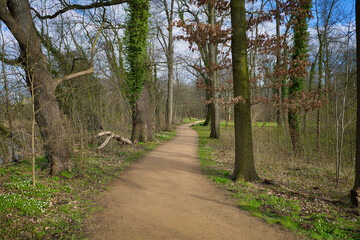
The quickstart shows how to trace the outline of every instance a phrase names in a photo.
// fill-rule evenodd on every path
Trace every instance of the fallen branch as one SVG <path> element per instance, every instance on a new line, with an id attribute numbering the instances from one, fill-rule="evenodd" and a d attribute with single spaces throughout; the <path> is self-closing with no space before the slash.
<path id="1" fill-rule="evenodd" d="M 104 142 L 97 148 L 97 151 L 99 151 L 105 147 L 109 142 L 112 139 L 114 139 L 122 143 L 127 144 L 132 144 L 132 142 L 130 140 L 119 135 L 114 134 L 110 131 L 104 131 L 106 132 L 101 132 L 96 135 L 93 139 L 93 141 L 100 138 L 100 137 L 104 136 L 108 136 Z"/>

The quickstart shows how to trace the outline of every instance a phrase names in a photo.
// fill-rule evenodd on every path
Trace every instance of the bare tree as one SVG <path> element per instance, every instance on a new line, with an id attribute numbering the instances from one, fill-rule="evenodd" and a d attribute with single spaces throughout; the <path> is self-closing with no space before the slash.
<path id="1" fill-rule="evenodd" d="M 55 88 L 62 82 L 81 76 L 93 73 L 94 69 L 92 64 L 88 70 L 70 74 L 58 79 L 53 79 L 49 70 L 47 61 L 42 49 L 42 43 L 32 17 L 30 3 L 25 0 L 0 0 L 0 18 L 6 25 L 19 44 L 21 63 L 25 70 L 26 74 L 26 81 L 29 88 L 31 87 L 31 78 L 33 82 L 36 118 L 45 146 L 48 158 L 51 162 L 51 173 L 56 174 L 65 170 L 71 171 L 72 165 L 69 156 L 69 149 L 65 141 L 65 137 L 63 131 L 63 126 L 58 105 L 55 96 Z M 35 9 L 34 11 L 39 18 L 43 19 L 50 18 L 54 18 L 61 14 L 73 9 L 89 9 L 109 5 L 122 3 L 126 1 L 114 0 L 116 1 L 101 1 L 88 5 L 69 5 L 65 4 L 63 8 L 51 15 L 41 16 Z"/>

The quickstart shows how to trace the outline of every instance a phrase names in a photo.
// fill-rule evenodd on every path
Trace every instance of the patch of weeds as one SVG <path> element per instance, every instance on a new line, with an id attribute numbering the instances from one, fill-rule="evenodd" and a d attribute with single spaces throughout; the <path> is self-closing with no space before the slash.
<path id="1" fill-rule="evenodd" d="M 72 178 L 72 173 L 67 171 L 64 171 L 60 173 L 61 176 L 65 178 L 70 179 Z"/>
<path id="2" fill-rule="evenodd" d="M 226 184 L 230 183 L 231 180 L 225 177 L 219 177 L 215 176 L 213 179 L 215 182 L 220 183 Z"/>

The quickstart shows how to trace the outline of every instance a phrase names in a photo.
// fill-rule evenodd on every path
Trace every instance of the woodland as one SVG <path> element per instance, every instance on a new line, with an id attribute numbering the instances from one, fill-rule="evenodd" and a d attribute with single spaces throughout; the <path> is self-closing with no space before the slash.
<path id="1" fill-rule="evenodd" d="M 240 207 L 269 222 L 278 224 L 314 239 L 359 239 L 360 165 L 360 101 L 360 77 L 356 74 L 360 66 L 360 34 L 356 34 L 360 20 L 360 0 L 338 0 L 116 0 L 0 0 L 0 228 L 0 238 L 11 239 L 82 238 L 82 221 L 88 216 L 83 212 L 97 207 L 85 201 L 91 194 L 101 192 L 116 175 L 142 154 L 174 136 L 174 129 L 178 124 L 195 122 L 192 127 L 199 135 L 198 157 L 207 176 L 238 199 Z"/>

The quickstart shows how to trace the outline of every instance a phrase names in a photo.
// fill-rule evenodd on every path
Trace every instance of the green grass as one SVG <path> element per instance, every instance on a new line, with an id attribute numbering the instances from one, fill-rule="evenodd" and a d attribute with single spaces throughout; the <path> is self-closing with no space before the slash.
<path id="1" fill-rule="evenodd" d="M 153 149 L 162 142 L 175 137 L 175 131 L 161 133 L 156 135 L 158 142 L 148 142 L 135 145 L 121 146 L 116 150 L 106 154 L 91 152 L 73 155 L 72 160 L 74 164 L 73 172 L 62 172 L 57 176 L 48 176 L 49 162 L 43 157 L 36 158 L 36 168 L 37 172 L 36 187 L 32 187 L 31 165 L 29 161 L 25 160 L 16 165 L 0 167 L 0 239 L 81 239 L 86 238 L 83 228 L 84 220 L 94 212 L 101 209 L 92 199 L 107 188 L 108 183 L 117 177 L 125 169 L 145 153 Z"/>
<path id="2" fill-rule="evenodd" d="M 239 208 L 250 212 L 255 216 L 265 219 L 268 223 L 277 224 L 296 232 L 308 238 L 317 239 L 360 239 L 359 216 L 346 213 L 347 209 L 352 210 L 347 206 L 340 206 L 302 198 L 291 193 L 287 193 L 279 189 L 265 185 L 260 182 L 246 183 L 233 182 L 230 177 L 230 171 L 221 164 L 222 155 L 218 155 L 224 148 L 225 141 L 213 139 L 209 139 L 210 131 L 209 127 L 205 127 L 198 124 L 192 128 L 198 132 L 199 138 L 199 144 L 198 157 L 206 175 L 221 187 L 226 189 L 232 193 L 238 204 Z M 253 126 L 260 128 L 264 126 L 269 127 L 274 127 L 277 123 L 254 123 Z M 221 132 L 226 131 L 224 122 L 221 122 Z"/>

